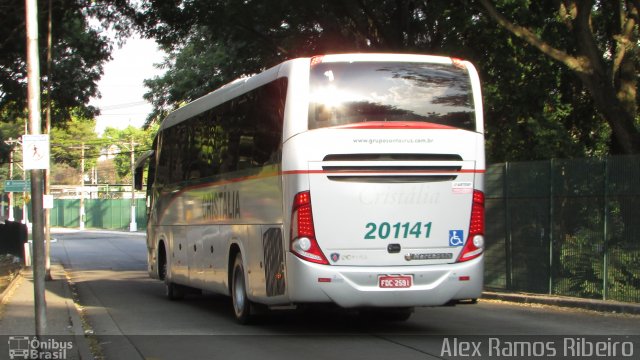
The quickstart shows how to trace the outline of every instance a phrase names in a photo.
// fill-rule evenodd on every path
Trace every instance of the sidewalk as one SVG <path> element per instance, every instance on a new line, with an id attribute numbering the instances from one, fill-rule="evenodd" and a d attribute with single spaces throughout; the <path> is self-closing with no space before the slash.
<path id="1" fill-rule="evenodd" d="M 47 324 L 45 338 L 50 343 L 60 344 L 70 342 L 71 346 L 67 348 L 63 355 L 65 359 L 93 359 L 82 325 L 81 318 L 73 300 L 72 291 L 61 264 L 51 264 L 51 271 L 52 281 L 46 281 L 46 312 Z M 18 339 L 23 339 L 22 347 L 29 343 L 25 339 L 34 339 L 35 329 L 35 317 L 33 279 L 31 269 L 25 269 L 0 296 L 0 358 L 9 358 L 9 350 L 17 347 Z M 15 358 L 24 358 L 19 355 Z"/>
<path id="2" fill-rule="evenodd" d="M 545 295 L 525 293 L 513 293 L 485 291 L 482 295 L 482 299 L 495 300 L 518 303 L 546 305 L 562 307 L 575 308 L 600 312 L 640 315 L 640 304 L 629 303 L 613 301 L 598 300 L 578 298 L 558 296 Z"/>

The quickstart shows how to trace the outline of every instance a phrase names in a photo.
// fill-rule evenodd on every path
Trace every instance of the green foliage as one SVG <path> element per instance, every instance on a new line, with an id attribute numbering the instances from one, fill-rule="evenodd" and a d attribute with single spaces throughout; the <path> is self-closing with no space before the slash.
<path id="1" fill-rule="evenodd" d="M 132 23 L 120 14 L 133 13 L 126 0 L 58 0 L 52 2 L 53 8 L 51 12 L 53 28 L 52 67 L 48 70 L 46 61 L 48 29 L 47 23 L 50 12 L 47 0 L 38 2 L 40 63 L 42 76 L 43 106 L 48 92 L 52 102 L 52 124 L 61 124 L 70 119 L 72 113 L 86 117 L 91 117 L 97 113 L 96 109 L 87 105 L 90 98 L 97 95 L 97 82 L 102 75 L 104 63 L 109 59 L 112 48 L 107 37 L 100 32 L 103 30 L 89 25 L 89 17 L 102 22 L 108 27 L 112 27 L 122 35 L 126 35 Z M 26 49 L 25 2 L 21 0 L 5 0 L 0 7 L 0 71 L 0 122 L 12 121 L 17 117 L 25 117 L 27 96 L 26 83 Z"/>
<path id="2" fill-rule="evenodd" d="M 535 49 L 526 45 L 507 31 L 498 27 L 485 14 L 479 13 L 474 25 L 475 31 L 469 33 L 469 58 L 478 66 L 483 82 L 483 94 L 485 102 L 485 114 L 488 162 L 534 160 L 602 155 L 607 153 L 610 131 L 607 125 L 595 111 L 591 99 L 585 94 L 583 86 L 566 68 Z M 540 2 L 504 1 L 501 8 L 506 17 L 524 18 L 529 26 L 538 29 L 546 38 L 555 43 L 566 41 L 566 31 L 550 18 L 554 16 L 555 9 Z"/>
<path id="3" fill-rule="evenodd" d="M 489 161 L 524 160 L 602 155 L 609 152 L 611 133 L 609 126 L 594 109 L 595 105 L 579 78 L 568 69 L 494 24 L 475 1 L 464 1 L 465 7 L 437 1 L 343 1 L 301 2 L 297 0 L 254 2 L 193 0 L 180 2 L 180 6 L 152 3 L 145 7 L 138 21 L 148 36 L 155 37 L 170 55 L 161 66 L 169 70 L 165 75 L 146 82 L 151 91 L 146 96 L 155 105 L 155 112 L 146 121 L 157 121 L 170 111 L 238 77 L 254 73 L 287 59 L 326 53 L 388 51 L 440 54 L 470 59 L 478 67 L 483 83 Z M 507 0 L 497 3 L 505 16 L 520 20 L 553 45 L 564 48 L 576 48 L 575 40 L 558 17 L 556 3 Z M 598 22 L 611 21 L 612 15 L 600 10 L 595 18 Z M 605 42 L 611 39 L 601 34 L 600 39 Z"/>
<path id="4" fill-rule="evenodd" d="M 520 52 L 535 53 L 556 65 L 561 66 L 557 86 L 543 88 L 551 92 L 559 90 L 562 95 L 562 102 L 570 104 L 576 109 L 562 121 L 570 137 L 576 138 L 576 144 L 587 148 L 585 155 L 599 154 L 603 151 L 631 154 L 640 152 L 640 124 L 638 114 L 639 95 L 637 74 L 640 69 L 640 32 L 638 22 L 639 3 L 619 0 L 613 1 L 592 1 L 568 0 L 560 2 L 517 0 L 473 0 L 484 8 L 483 14 L 498 26 L 513 37 L 513 42 Z M 526 84 L 525 89 L 536 92 L 534 84 Z M 608 133 L 609 139 L 603 144 L 604 135 Z"/>
<path id="5" fill-rule="evenodd" d="M 145 129 L 142 129 L 131 126 L 121 130 L 115 128 L 107 127 L 103 133 L 102 140 L 105 145 L 116 145 L 119 149 L 119 153 L 115 156 L 114 163 L 117 176 L 115 180 L 116 183 L 131 183 L 131 143 L 133 141 L 134 159 L 144 152 L 151 149 L 154 137 L 159 125 L 155 124 Z"/>
<path id="6" fill-rule="evenodd" d="M 580 297 L 635 302 L 640 302 L 640 224 L 636 221 L 640 208 L 640 155 L 582 159 L 515 162 L 491 165 L 487 173 L 487 212 L 486 277 L 488 285 L 511 290 Z"/>
<path id="7" fill-rule="evenodd" d="M 53 29 L 52 67 L 48 70 L 46 62 L 49 7 L 46 1 L 39 1 L 39 30 L 40 64 L 42 79 L 41 87 L 45 96 L 50 86 L 50 94 L 53 104 L 52 119 L 54 123 L 67 121 L 71 109 L 82 110 L 85 116 L 96 113 L 95 109 L 86 105 L 91 97 L 97 95 L 97 82 L 102 74 L 102 66 L 109 57 L 111 50 L 108 39 L 96 29 L 91 28 L 88 23 L 87 12 L 91 11 L 99 18 L 104 18 L 105 9 L 98 12 L 88 9 L 83 1 L 69 0 L 53 1 L 52 17 Z M 26 64 L 25 1 L 9 0 L 0 9 L 0 16 L 3 20 L 0 24 L 1 33 L 6 35 L 0 42 L 0 108 L 4 113 L 9 112 L 24 114 L 27 100 L 26 80 L 27 70 Z M 12 119 L 2 117 L 3 122 Z"/>
<path id="8" fill-rule="evenodd" d="M 560 263 L 562 268 L 556 283 L 554 293 L 558 294 L 590 298 L 602 298 L 602 274 L 603 267 L 602 244 L 601 233 L 594 232 L 587 229 L 582 229 L 574 235 L 567 235 L 562 242 L 560 253 Z M 600 239 L 596 238 L 600 234 Z"/>
<path id="9" fill-rule="evenodd" d="M 640 295 L 640 248 L 630 249 L 629 247 L 616 244 L 609 249 L 609 259 L 607 277 L 608 281 L 607 298 L 622 301 L 627 301 L 631 302 L 636 301 Z"/>
<path id="10" fill-rule="evenodd" d="M 557 281 L 554 285 L 554 293 L 573 296 L 600 299 L 604 297 L 603 288 L 606 279 L 606 298 L 622 301 L 636 301 L 640 295 L 640 248 L 629 241 L 624 242 L 612 240 L 622 238 L 624 226 L 611 229 L 606 246 L 603 240 L 602 224 L 595 223 L 579 229 L 575 234 L 566 236 L 561 245 L 559 258 L 561 267 Z M 619 217 L 617 221 L 623 221 Z M 614 210 L 612 215 L 618 211 Z"/>
<path id="11" fill-rule="evenodd" d="M 187 101 L 191 101 L 240 76 L 253 74 L 287 59 L 333 52 L 372 51 L 424 52 L 459 55 L 462 47 L 465 16 L 470 16 L 466 9 L 454 8 L 442 2 L 391 1 L 387 0 L 302 2 L 298 0 L 255 2 L 196 0 L 182 3 L 178 6 L 154 3 L 145 8 L 139 19 L 147 35 L 155 38 L 170 55 L 162 65 L 169 70 L 164 76 L 148 81 L 147 85 L 151 90 L 147 95 L 157 109 L 147 122 L 157 121 L 159 116 Z M 458 18 L 453 14 L 466 13 Z"/>
<path id="12" fill-rule="evenodd" d="M 8 109 L 0 109 L 0 119 L 5 118 L 11 119 L 13 121 L 0 121 L 0 165 L 9 162 L 9 154 L 11 150 L 11 145 L 5 143 L 5 141 L 11 139 L 9 138 L 18 139 L 24 132 L 25 119 L 13 114 L 12 115 Z"/>
<path id="13" fill-rule="evenodd" d="M 72 112 L 71 120 L 53 127 L 51 133 L 51 154 L 52 158 L 51 183 L 57 185 L 71 185 L 80 183 L 82 149 L 84 145 L 84 173 L 86 177 L 94 166 L 98 168 L 98 181 L 104 183 L 130 183 L 130 156 L 129 145 L 132 138 L 135 144 L 135 156 L 150 149 L 158 126 L 154 125 L 145 130 L 130 126 L 122 130 L 107 128 L 100 139 L 95 131 L 95 119 L 83 117 L 81 110 Z M 8 134 L 17 138 L 24 132 L 24 128 L 19 128 L 16 123 L 0 123 L 0 132 Z M 120 152 L 115 159 L 98 162 L 98 158 L 102 152 L 114 145 Z M 0 179 L 8 179 L 8 164 L 0 168 Z M 14 152 L 14 163 L 21 163 L 21 151 Z M 15 168 L 14 178 L 21 178 L 21 173 Z"/>
<path id="14" fill-rule="evenodd" d="M 52 163 L 51 166 L 51 170 L 50 172 L 51 176 L 50 180 L 51 184 L 60 185 L 71 185 L 78 186 L 80 183 L 80 169 L 74 168 L 69 165 L 65 163 Z"/>
<path id="15" fill-rule="evenodd" d="M 59 164 L 66 164 L 77 169 L 81 169 L 82 149 L 84 145 L 85 171 L 95 165 L 100 149 L 103 144 L 99 139 L 95 131 L 95 120 L 91 118 L 86 118 L 79 111 L 72 115 L 71 119 L 64 124 L 60 124 L 52 128 L 50 137 L 52 162 Z"/>
<path id="16" fill-rule="evenodd" d="M 213 90 L 241 74 L 230 67 L 234 61 L 223 47 L 217 45 L 205 37 L 200 38 L 196 36 L 179 51 L 172 51 L 163 65 L 167 70 L 163 76 L 145 81 L 145 85 L 151 90 L 145 95 L 145 99 L 151 102 L 155 108 L 148 118 L 146 123 L 160 122 L 167 113 L 179 104 L 189 99 L 195 99 Z"/>

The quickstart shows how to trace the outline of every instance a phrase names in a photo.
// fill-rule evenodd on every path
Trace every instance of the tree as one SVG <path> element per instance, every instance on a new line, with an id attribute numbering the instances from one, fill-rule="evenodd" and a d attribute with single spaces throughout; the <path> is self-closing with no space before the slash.
<path id="1" fill-rule="evenodd" d="M 102 75 L 103 64 L 109 59 L 112 48 L 109 39 L 101 32 L 106 28 L 113 28 L 118 36 L 126 36 L 132 27 L 127 17 L 117 15 L 132 12 L 132 8 L 126 0 L 57 0 L 52 2 L 51 12 L 47 1 L 39 1 L 39 31 L 40 49 L 47 49 L 47 20 L 51 13 L 53 27 L 52 66 L 48 69 L 46 58 L 47 50 L 42 50 L 40 62 L 42 69 L 42 88 L 44 93 L 49 92 L 52 103 L 52 123 L 62 123 L 70 119 L 72 112 L 79 113 L 86 118 L 97 114 L 97 109 L 87 105 L 90 98 L 97 95 L 97 82 Z M 26 65 L 25 2 L 21 0 L 4 0 L 0 6 L 0 77 L 0 122 L 11 122 L 18 118 L 24 118 L 26 113 Z M 89 24 L 89 18 L 104 24 L 102 29 L 98 26 Z M 7 158 L 0 158 L 1 163 Z"/>
<path id="2" fill-rule="evenodd" d="M 626 1 L 570 0 L 558 1 L 555 7 L 518 0 L 500 1 L 501 13 L 490 0 L 478 0 L 490 17 L 496 21 L 499 25 L 552 59 L 566 66 L 582 83 L 588 91 L 595 106 L 611 127 L 615 151 L 625 153 L 640 153 L 640 131 L 638 127 L 638 80 L 637 75 L 640 69 L 639 44 L 640 2 L 633 0 Z M 525 16 L 531 12 L 527 7 L 546 11 L 548 20 L 544 25 L 530 26 Z M 565 26 L 566 36 L 551 41 L 543 36 L 547 28 Z M 511 8 L 515 20 L 510 20 L 502 13 Z"/>
<path id="3" fill-rule="evenodd" d="M 24 133 L 25 127 L 25 117 L 19 118 L 13 118 L 13 121 L 0 121 L 0 164 L 7 160 L 8 160 L 11 149 L 10 145 L 4 143 L 4 141 L 10 138 L 17 139 Z M 8 110 L 0 108 L 0 119 L 7 117 L 12 117 L 13 115 L 8 114 Z"/>
<path id="4" fill-rule="evenodd" d="M 145 130 L 130 126 L 124 129 L 118 129 L 110 127 L 106 128 L 102 136 L 103 146 L 116 145 L 120 150 L 114 159 L 115 171 L 117 175 L 116 183 L 131 183 L 131 142 L 133 142 L 134 158 L 138 158 L 139 155 L 152 148 L 153 140 L 159 125 L 152 125 Z"/>
<path id="5" fill-rule="evenodd" d="M 424 53 L 470 59 L 479 69 L 483 85 L 488 158 L 491 162 L 602 155 L 610 151 L 611 127 L 594 111 L 595 101 L 571 70 L 534 48 L 525 45 L 504 29 L 496 27 L 480 6 L 453 6 L 443 1 L 384 0 L 338 1 L 334 0 L 301 4 L 298 0 L 284 0 L 268 4 L 251 2 L 194 0 L 179 2 L 179 6 L 154 3 L 145 8 L 140 22 L 147 36 L 155 37 L 171 56 L 161 65 L 169 70 L 165 75 L 146 82 L 151 91 L 147 94 L 157 112 L 147 122 L 156 121 L 165 113 L 243 75 L 249 75 L 290 58 L 328 53 L 386 51 Z M 569 42 L 564 25 L 555 20 L 555 9 L 547 2 L 531 2 L 529 9 L 519 5 L 525 0 L 510 0 L 509 16 L 527 18 L 527 24 L 540 30 L 541 35 L 553 43 L 564 44 Z M 610 13 L 600 12 L 601 21 L 612 22 Z"/>
<path id="6" fill-rule="evenodd" d="M 393 1 L 389 0 L 337 1 L 303 2 L 299 0 L 289 0 L 265 2 L 218 0 L 195 0 L 169 4 L 152 1 L 137 18 L 147 36 L 155 38 L 170 57 L 161 65 L 169 70 L 165 75 L 146 82 L 151 91 L 146 96 L 154 105 L 156 111 L 147 121 L 155 121 L 163 114 L 214 89 L 223 84 L 241 76 L 253 74 L 287 59 L 333 52 L 361 51 L 388 51 L 446 53 L 455 55 L 460 52 L 461 26 L 456 26 L 467 20 L 453 16 L 458 9 L 450 9 L 447 4 L 440 1 L 417 2 L 409 0 Z"/>
<path id="7" fill-rule="evenodd" d="M 525 45 L 507 31 L 495 25 L 489 17 L 477 13 L 464 31 L 464 57 L 472 61 L 478 68 L 483 87 L 487 160 L 491 162 L 538 160 L 553 158 L 568 158 L 606 155 L 609 151 L 611 129 L 594 110 L 593 102 L 578 79 L 564 66 L 531 47 Z M 532 9 L 527 15 L 528 22 L 542 27 L 549 22 L 545 11 Z M 558 27 L 545 27 L 545 37 L 555 39 L 564 37 L 565 29 Z"/>
<path id="8" fill-rule="evenodd" d="M 78 172 L 82 171 L 82 160 L 84 151 L 84 171 L 85 173 L 95 165 L 98 156 L 103 143 L 100 140 L 95 130 L 95 120 L 92 118 L 87 118 L 82 115 L 82 110 L 72 113 L 71 119 L 63 124 L 57 124 L 52 129 L 50 137 L 51 145 L 51 154 L 52 162 L 58 165 L 64 164 L 76 169 Z M 67 180 L 65 182 L 78 183 L 80 179 L 76 178 L 75 180 Z M 54 173 L 52 177 L 59 180 L 60 175 Z M 66 169 L 66 167 L 60 167 L 57 169 Z"/>
<path id="9" fill-rule="evenodd" d="M 80 177 L 80 169 L 74 168 L 65 163 L 52 163 L 51 166 L 51 183 L 57 185 L 71 185 L 78 186 Z"/>

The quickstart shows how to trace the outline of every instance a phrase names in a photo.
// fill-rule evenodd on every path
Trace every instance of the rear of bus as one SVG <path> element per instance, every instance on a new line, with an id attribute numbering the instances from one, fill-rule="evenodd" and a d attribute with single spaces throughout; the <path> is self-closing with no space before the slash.
<path id="1" fill-rule="evenodd" d="M 477 73 L 471 63 L 451 58 L 415 55 L 354 54 L 350 55 L 330 55 L 303 60 L 295 66 L 304 67 L 309 79 L 290 80 L 288 102 L 294 101 L 298 110 L 290 108 L 286 118 L 282 168 L 289 250 L 286 259 L 287 292 L 292 303 L 335 303 L 343 307 L 393 307 L 436 306 L 463 299 L 477 299 L 481 294 L 483 281 L 484 213 L 483 175 L 485 170 L 483 125 L 480 86 Z"/>

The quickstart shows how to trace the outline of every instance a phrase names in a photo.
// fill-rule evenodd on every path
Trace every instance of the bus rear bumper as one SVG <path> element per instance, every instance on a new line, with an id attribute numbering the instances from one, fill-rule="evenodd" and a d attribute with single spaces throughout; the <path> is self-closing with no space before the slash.
<path id="1" fill-rule="evenodd" d="M 483 284 L 483 256 L 467 262 L 454 264 L 419 266 L 367 267 L 320 265 L 304 261 L 291 254 L 287 254 L 288 276 L 288 294 L 292 303 L 334 303 L 344 308 L 365 307 L 393 307 L 438 306 L 443 305 L 453 300 L 476 299 L 481 296 Z M 380 288 L 379 283 L 379 276 L 398 275 L 409 276 L 413 279 L 409 288 Z"/>

